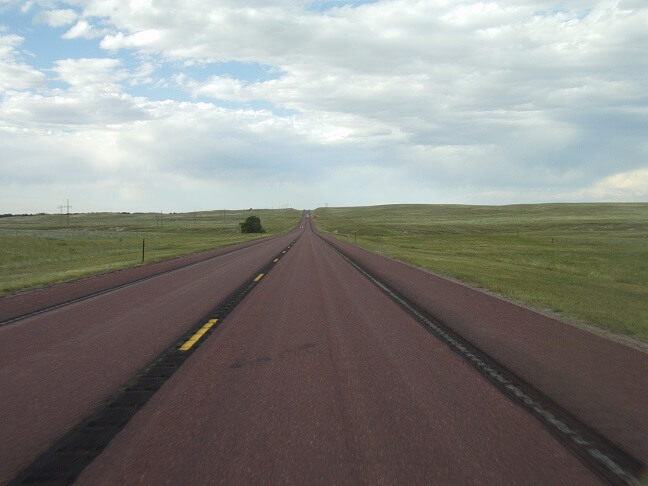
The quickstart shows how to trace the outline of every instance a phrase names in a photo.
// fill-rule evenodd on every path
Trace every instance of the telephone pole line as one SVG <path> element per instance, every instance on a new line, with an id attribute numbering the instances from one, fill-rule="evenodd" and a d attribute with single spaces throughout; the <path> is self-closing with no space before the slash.
<path id="1" fill-rule="evenodd" d="M 63 226 L 63 208 L 66 206 L 62 205 L 60 205 L 56 207 L 60 209 L 60 221 L 61 229 Z"/>
<path id="2" fill-rule="evenodd" d="M 70 224 L 70 211 L 71 207 L 69 204 L 69 199 L 67 199 L 67 201 L 66 205 L 62 205 L 58 206 L 61 212 L 61 226 L 63 226 L 63 208 L 66 208 L 67 220 L 67 226 L 69 230 Z"/>

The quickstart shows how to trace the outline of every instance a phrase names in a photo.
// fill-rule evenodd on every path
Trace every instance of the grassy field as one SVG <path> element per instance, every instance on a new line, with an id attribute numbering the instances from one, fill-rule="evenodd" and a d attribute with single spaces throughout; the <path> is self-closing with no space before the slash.
<path id="1" fill-rule="evenodd" d="M 313 212 L 318 227 L 339 237 L 375 251 L 520 301 L 539 309 L 556 312 L 568 318 L 582 321 L 619 334 L 625 334 L 648 343 L 648 203 L 624 204 L 556 204 L 501 206 L 398 205 L 355 208 L 320 208 Z"/>
<path id="2" fill-rule="evenodd" d="M 142 239 L 145 239 L 145 261 L 149 262 L 238 243 L 287 231 L 296 226 L 302 211 L 287 210 L 216 211 L 166 214 L 152 213 L 135 214 L 105 213 L 71 214 L 68 223 L 67 216 L 54 215 L 17 216 L 0 218 L 0 294 L 23 289 L 54 283 L 140 264 L 142 259 Z M 250 215 L 260 216 L 263 227 L 268 231 L 263 235 L 241 234 L 238 224 Z"/>

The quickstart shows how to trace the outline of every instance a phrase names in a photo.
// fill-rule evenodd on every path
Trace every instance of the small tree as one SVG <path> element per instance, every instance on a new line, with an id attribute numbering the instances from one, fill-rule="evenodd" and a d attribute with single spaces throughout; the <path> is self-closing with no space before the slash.
<path id="1" fill-rule="evenodd" d="M 262 228 L 260 218 L 256 216 L 248 216 L 244 222 L 239 223 L 242 233 L 264 233 L 267 231 Z"/>

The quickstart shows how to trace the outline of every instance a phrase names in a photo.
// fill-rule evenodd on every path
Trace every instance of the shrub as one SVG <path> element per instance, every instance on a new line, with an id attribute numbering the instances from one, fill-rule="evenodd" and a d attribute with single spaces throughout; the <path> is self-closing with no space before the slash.
<path id="1" fill-rule="evenodd" d="M 260 218 L 256 216 L 248 216 L 244 222 L 239 223 L 242 233 L 264 233 L 267 231 L 262 228 Z"/>

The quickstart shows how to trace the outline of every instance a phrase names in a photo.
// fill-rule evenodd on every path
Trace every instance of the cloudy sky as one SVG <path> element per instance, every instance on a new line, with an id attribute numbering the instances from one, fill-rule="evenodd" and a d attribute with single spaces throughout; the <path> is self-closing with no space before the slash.
<path id="1" fill-rule="evenodd" d="M 54 212 L 68 197 L 73 211 L 180 211 L 252 207 L 313 207 L 394 203 L 448 203 L 497 204 L 558 201 L 648 201 L 648 2 L 644 0 L 504 0 L 489 2 L 442 0 L 419 1 L 193 0 L 0 0 L 0 212 Z"/>

